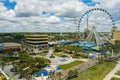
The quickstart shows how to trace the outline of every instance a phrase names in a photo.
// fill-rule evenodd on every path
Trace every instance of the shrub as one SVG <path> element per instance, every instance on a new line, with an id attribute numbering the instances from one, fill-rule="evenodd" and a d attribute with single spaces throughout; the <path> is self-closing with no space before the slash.
<path id="1" fill-rule="evenodd" d="M 81 57 L 84 58 L 88 58 L 88 55 L 84 54 L 80 54 Z"/>

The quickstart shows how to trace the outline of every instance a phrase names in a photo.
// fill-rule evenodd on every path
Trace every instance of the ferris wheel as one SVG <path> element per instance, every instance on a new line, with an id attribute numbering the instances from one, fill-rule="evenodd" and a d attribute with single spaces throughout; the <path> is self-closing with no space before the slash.
<path id="1" fill-rule="evenodd" d="M 115 26 L 114 20 L 112 16 L 107 10 L 100 8 L 94 8 L 92 9 L 91 9 L 87 11 L 79 18 L 78 25 L 78 32 L 82 32 L 85 33 L 84 36 L 80 36 L 82 37 L 86 38 L 84 39 L 86 40 L 90 42 L 96 41 L 95 42 L 98 44 L 96 45 L 101 45 L 105 43 L 103 42 L 107 40 L 107 41 L 111 38 L 109 36 L 105 36 L 104 32 L 105 33 L 110 32 L 112 27 Z"/>

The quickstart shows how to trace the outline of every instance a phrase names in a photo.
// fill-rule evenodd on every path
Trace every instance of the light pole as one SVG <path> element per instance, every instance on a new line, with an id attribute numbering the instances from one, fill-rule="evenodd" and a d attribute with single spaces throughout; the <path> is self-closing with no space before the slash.
<path id="1" fill-rule="evenodd" d="M 112 48 L 112 57 L 114 57 L 114 53 Z"/>

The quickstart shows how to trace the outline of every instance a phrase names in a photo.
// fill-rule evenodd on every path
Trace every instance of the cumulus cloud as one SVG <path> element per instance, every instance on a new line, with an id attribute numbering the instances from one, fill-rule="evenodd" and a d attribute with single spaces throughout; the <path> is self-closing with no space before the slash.
<path id="1" fill-rule="evenodd" d="M 4 3 L 0 3 L 0 24 L 1 22 L 0 28 L 0 32 L 18 32 L 16 31 L 23 32 L 29 31 L 35 32 L 39 31 L 38 32 L 57 31 L 55 32 L 60 31 L 64 32 L 66 31 L 75 32 L 77 27 L 77 25 L 74 25 L 75 20 L 75 16 L 77 19 L 77 23 L 75 24 L 78 24 L 79 18 L 84 12 L 92 8 L 98 7 L 103 8 L 107 10 L 111 13 L 113 17 L 116 22 L 116 25 L 119 26 L 120 17 L 119 13 L 120 7 L 120 0 L 93 0 L 93 2 L 100 2 L 100 5 L 96 4 L 95 6 L 88 6 L 84 3 L 79 0 L 51 0 L 53 1 L 47 0 L 10 0 L 10 2 L 11 2 L 15 1 L 17 4 L 14 10 L 7 10 L 7 8 L 2 4 Z M 105 15 L 97 15 L 97 18 L 95 17 L 96 15 L 92 13 L 91 14 L 89 25 L 91 26 L 96 25 L 101 26 L 106 26 L 108 27 L 112 24 L 108 24 L 111 23 L 109 18 Z M 84 19 L 81 25 L 81 26 L 85 26 L 86 25 L 86 21 Z M 96 21 L 99 21 L 100 19 L 103 23 L 99 22 L 101 23 L 96 22 L 98 24 L 95 24 L 95 20 Z M 45 12 L 47 13 L 43 15 L 43 12 Z"/>
<path id="2" fill-rule="evenodd" d="M 74 0 L 70 1 L 72 0 L 65 2 L 61 3 L 63 4 L 57 4 L 59 5 L 54 4 L 52 5 L 52 9 L 56 14 L 57 16 L 68 17 L 76 17 L 80 15 L 80 13 L 81 13 L 86 9 L 89 7 L 87 6 L 83 3 L 78 1 L 72 1 Z"/>
<path id="3" fill-rule="evenodd" d="M 59 18 L 55 16 L 51 16 L 47 18 L 46 17 L 46 22 L 49 23 L 56 23 L 60 22 L 60 18 Z"/>
<path id="4" fill-rule="evenodd" d="M 38 13 L 39 9 L 36 5 L 38 5 L 37 0 L 30 0 L 32 1 L 24 0 L 17 0 L 17 4 L 15 8 L 16 15 L 19 17 L 28 17 L 38 15 L 39 11 Z"/>
<path id="5" fill-rule="evenodd" d="M 0 18 L 3 17 L 3 16 L 7 9 L 3 6 L 3 3 L 0 3 Z"/>

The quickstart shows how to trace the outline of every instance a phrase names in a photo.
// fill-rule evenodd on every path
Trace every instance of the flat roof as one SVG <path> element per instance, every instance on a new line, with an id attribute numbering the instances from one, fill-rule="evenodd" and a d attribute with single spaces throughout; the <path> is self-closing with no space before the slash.
<path id="1" fill-rule="evenodd" d="M 0 46 L 8 47 L 11 46 L 21 46 L 21 44 L 17 43 L 0 43 Z"/>
<path id="2" fill-rule="evenodd" d="M 48 41 L 48 38 L 27 38 L 25 39 L 34 40 L 42 40 L 47 39 Z"/>
<path id="3" fill-rule="evenodd" d="M 26 37 L 29 36 L 49 36 L 44 34 L 44 35 L 35 34 L 31 34 L 29 35 L 25 35 Z"/>
<path id="4" fill-rule="evenodd" d="M 25 41 L 28 43 L 47 43 L 49 41 Z"/>

